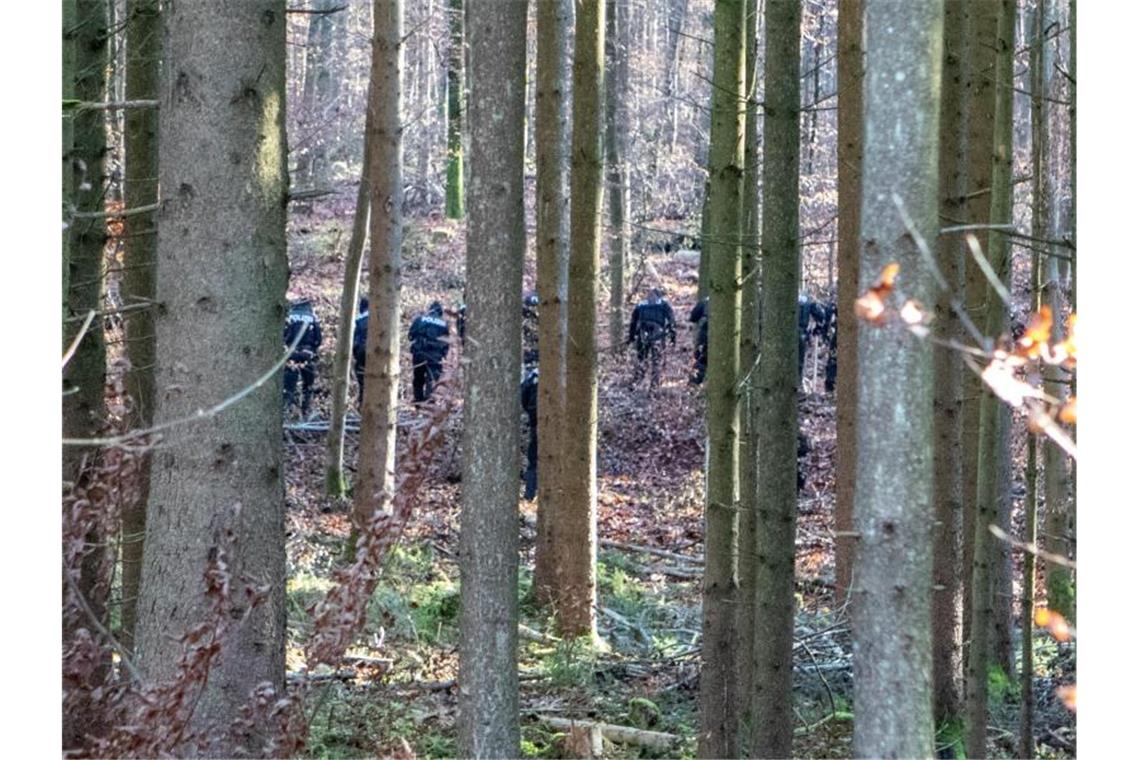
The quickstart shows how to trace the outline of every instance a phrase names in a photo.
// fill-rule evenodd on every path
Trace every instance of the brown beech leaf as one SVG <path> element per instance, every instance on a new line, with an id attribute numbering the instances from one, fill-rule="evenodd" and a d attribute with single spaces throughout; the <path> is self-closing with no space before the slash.
<path id="1" fill-rule="evenodd" d="M 1077 403 L 1076 396 L 1072 396 L 1063 406 L 1058 413 L 1058 420 L 1063 423 L 1068 424 L 1075 424 L 1077 420 Z"/>
<path id="2" fill-rule="evenodd" d="M 1076 684 L 1070 684 L 1061 686 L 1057 688 L 1055 694 L 1064 706 L 1072 712 L 1076 712 Z"/>
<path id="3" fill-rule="evenodd" d="M 884 323 L 886 316 L 886 308 L 885 297 L 892 289 L 900 268 L 898 262 L 892 262 L 884 267 L 876 284 L 858 298 L 855 303 L 855 310 L 856 316 L 877 326 Z"/>

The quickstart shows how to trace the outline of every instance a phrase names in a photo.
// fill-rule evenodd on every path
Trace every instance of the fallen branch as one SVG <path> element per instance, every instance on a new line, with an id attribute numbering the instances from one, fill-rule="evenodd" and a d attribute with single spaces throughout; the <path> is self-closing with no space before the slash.
<path id="1" fill-rule="evenodd" d="M 551 645 L 556 645 L 561 643 L 561 639 L 542 632 L 538 631 L 520 623 L 518 626 L 518 633 L 520 637 L 529 641 Z"/>
<path id="2" fill-rule="evenodd" d="M 555 728 L 569 730 L 576 729 L 599 730 L 603 737 L 611 741 L 642 746 L 661 751 L 667 751 L 681 741 L 681 737 L 671 734 L 600 722 L 561 718 L 553 716 L 539 715 L 539 719 Z"/>
<path id="3" fill-rule="evenodd" d="M 620 542 L 615 540 L 602 538 L 598 541 L 602 547 L 621 549 L 632 552 L 644 553 L 665 558 L 696 564 L 703 564 L 704 560 L 702 556 L 695 557 L 684 555 L 653 547 L 639 545 Z"/>
<path id="4" fill-rule="evenodd" d="M 626 565 L 631 571 L 644 575 L 660 574 L 670 577 L 687 580 L 698 579 L 703 576 L 703 572 L 699 570 L 693 570 L 662 565 L 642 565 L 630 562 Z"/>

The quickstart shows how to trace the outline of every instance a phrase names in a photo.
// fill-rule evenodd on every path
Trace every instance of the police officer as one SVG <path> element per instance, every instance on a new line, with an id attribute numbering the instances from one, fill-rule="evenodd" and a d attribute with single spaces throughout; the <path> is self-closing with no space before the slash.
<path id="1" fill-rule="evenodd" d="M 676 336 L 675 321 L 672 308 L 664 298 L 663 290 L 654 287 L 650 292 L 649 299 L 638 304 L 632 314 L 627 344 L 636 342 L 637 352 L 637 362 L 633 384 L 640 382 L 645 373 L 645 363 L 648 358 L 651 365 L 650 387 L 656 387 L 659 383 L 664 340 L 667 336 L 675 346 Z"/>
<path id="2" fill-rule="evenodd" d="M 432 301 L 426 314 L 421 314 L 412 323 L 408 336 L 413 362 L 413 398 L 418 403 L 426 401 L 431 397 L 435 384 L 442 373 L 442 363 L 449 350 L 449 326 L 443 315 L 442 305 L 437 301 Z"/>
<path id="3" fill-rule="evenodd" d="M 524 499 L 529 500 L 534 499 L 537 492 L 538 426 L 537 408 L 538 404 L 538 389 L 539 369 L 536 365 L 526 371 L 520 387 L 521 404 L 527 416 L 529 432 L 527 452 L 527 467 L 525 473 L 525 484 Z"/>
<path id="4" fill-rule="evenodd" d="M 694 345 L 694 371 L 688 382 L 693 385 L 701 385 L 704 381 L 707 369 L 708 335 L 708 300 L 707 296 L 698 301 L 689 314 L 689 322 L 696 325 L 697 334 Z"/>
<path id="5" fill-rule="evenodd" d="M 825 372 L 825 391 L 829 393 L 834 392 L 837 373 L 837 344 L 838 326 L 837 321 L 838 311 L 835 299 L 830 299 L 822 304 L 823 314 L 823 321 L 818 329 L 818 333 L 827 349 L 828 354 Z"/>
<path id="6" fill-rule="evenodd" d="M 308 298 L 290 303 L 290 309 L 284 331 L 284 343 L 286 347 L 291 346 L 301 337 L 286 363 L 284 371 L 284 403 L 286 412 L 297 405 L 297 384 L 299 379 L 302 387 L 300 408 L 302 416 L 308 417 L 315 382 L 319 348 L 322 342 L 321 328 Z"/>
<path id="7" fill-rule="evenodd" d="M 802 386 L 804 364 L 807 346 L 813 332 L 812 327 L 813 319 L 816 325 L 822 325 L 826 317 L 823 307 L 806 294 L 800 294 L 798 298 L 798 326 L 799 330 L 798 375 Z"/>
<path id="8" fill-rule="evenodd" d="M 522 348 L 524 353 L 537 350 L 538 344 L 538 311 L 539 299 L 537 294 L 531 293 L 524 298 L 522 308 L 522 323 L 521 327 L 522 337 Z"/>
<path id="9" fill-rule="evenodd" d="M 359 299 L 358 313 L 354 325 L 352 348 L 354 373 L 358 386 L 358 407 L 362 405 L 363 398 L 364 375 L 366 356 L 367 337 L 369 317 L 369 300 L 366 296 Z"/>

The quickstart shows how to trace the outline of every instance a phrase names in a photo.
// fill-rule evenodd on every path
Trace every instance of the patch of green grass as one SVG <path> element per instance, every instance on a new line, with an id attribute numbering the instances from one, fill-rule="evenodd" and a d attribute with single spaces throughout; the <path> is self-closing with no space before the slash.
<path id="1" fill-rule="evenodd" d="M 1019 690 L 1018 685 L 1010 680 L 1000 666 L 991 663 L 987 671 L 987 688 L 988 698 L 991 704 L 1017 700 Z"/>
<path id="2" fill-rule="evenodd" d="M 336 684 L 317 698 L 319 702 L 309 726 L 306 755 L 313 758 L 374 757 L 383 750 L 399 748 L 402 739 L 407 742 L 419 757 L 456 757 L 458 751 L 451 731 L 445 732 L 429 714 L 414 703 L 392 700 L 379 700 L 364 693 L 348 691 Z"/>
<path id="3" fill-rule="evenodd" d="M 541 667 L 555 688 L 572 688 L 592 690 L 595 685 L 594 672 L 596 660 L 596 650 L 588 635 L 574 639 L 561 641 L 542 660 Z"/>
<path id="4" fill-rule="evenodd" d="M 943 756 L 941 751 L 945 748 L 951 748 L 957 760 L 966 760 L 965 743 L 965 734 L 964 723 L 960 717 L 942 724 L 936 730 L 935 745 L 939 752 L 939 756 Z"/>

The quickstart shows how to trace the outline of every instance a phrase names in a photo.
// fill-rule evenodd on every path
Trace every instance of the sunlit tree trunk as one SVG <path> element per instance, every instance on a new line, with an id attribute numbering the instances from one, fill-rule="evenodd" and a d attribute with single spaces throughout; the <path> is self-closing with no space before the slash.
<path id="1" fill-rule="evenodd" d="M 596 520 L 597 389 L 596 304 L 602 192 L 601 176 L 602 88 L 604 33 L 602 0 L 582 0 L 576 7 L 573 79 L 570 229 L 574 231 L 570 244 L 565 416 L 563 432 L 567 446 L 563 469 L 564 500 L 560 507 L 555 529 L 560 598 L 556 607 L 557 628 L 563 636 L 595 635 L 597 525 Z"/>
<path id="2" fill-rule="evenodd" d="M 758 481 L 764 485 L 757 504 L 757 591 L 754 645 L 756 671 L 753 678 L 753 756 L 763 758 L 792 756 L 792 659 L 794 616 L 794 573 L 797 479 L 797 304 L 801 272 L 799 241 L 799 150 L 800 146 L 799 53 L 801 3 L 797 1 L 767 3 L 765 10 L 765 69 L 763 145 L 762 302 L 761 362 L 759 373 L 760 411 L 755 423 L 765 434 L 758 451 Z"/>
<path id="3" fill-rule="evenodd" d="M 277 382 L 251 385 L 281 357 L 286 285 L 285 212 L 288 177 L 285 160 L 285 3 L 281 0 L 253 0 L 228 6 L 224 14 L 200 4 L 171 3 L 163 9 L 163 64 L 170 87 L 159 88 L 159 185 L 170 198 L 158 218 L 158 299 L 164 307 L 155 317 L 157 354 L 155 423 L 187 419 L 245 387 L 247 395 L 220 414 L 170 430 L 153 465 L 136 639 L 137 665 L 146 680 L 167 680 L 178 670 L 182 633 L 209 620 L 212 603 L 202 580 L 209 562 L 223 551 L 232 586 L 225 614 L 244 621 L 226 637 L 196 704 L 193 726 L 208 730 L 210 755 L 233 756 L 259 747 L 258 730 L 239 744 L 224 729 L 248 702 L 252 688 L 264 682 L 284 691 L 285 551 L 281 389 Z M 247 582 L 267 587 L 264 600 L 253 609 L 242 588 Z"/>
<path id="4" fill-rule="evenodd" d="M 539 477 L 533 589 L 536 601 L 549 605 L 554 599 L 558 586 L 554 527 L 558 506 L 563 503 L 562 466 L 565 440 L 561 435 L 565 394 L 566 273 L 568 252 L 566 233 L 568 226 L 568 199 L 564 188 L 566 176 L 565 138 L 569 131 L 566 125 L 567 43 L 571 14 L 568 0 L 537 2 L 536 102 L 535 110 L 536 164 L 536 237 L 537 287 L 540 300 L 539 319 L 539 343 L 540 365 L 538 412 Z"/>
<path id="5" fill-rule="evenodd" d="M 626 102 L 628 86 L 628 13 L 627 0 L 607 0 L 606 7 L 607 25 L 606 48 L 607 60 L 605 94 L 607 185 L 610 237 L 610 299 L 609 340 L 612 353 L 619 353 L 624 349 L 623 334 L 625 287 L 625 264 L 629 256 L 629 232 L 627 222 L 629 202 L 628 170 L 626 164 L 628 121 L 626 114 Z"/>
<path id="6" fill-rule="evenodd" d="M 370 199 L 369 317 L 356 484 L 354 488 L 353 520 L 356 528 L 361 530 L 376 509 L 387 509 L 394 490 L 400 339 L 400 317 L 399 300 L 402 278 L 403 202 L 403 134 L 402 115 L 403 34 L 404 0 L 374 0 L 374 39 L 369 103 L 371 131 L 364 136 L 371 144 L 369 189 Z"/>
<path id="7" fill-rule="evenodd" d="M 518 446 L 521 331 L 519 301 L 526 244 L 523 193 L 527 9 L 525 0 L 468 0 L 471 53 L 471 179 L 467 242 L 468 306 L 460 559 L 460 686 L 459 755 L 466 757 L 516 757 L 520 752 L 518 680 Z"/>
<path id="8" fill-rule="evenodd" d="M 856 757 L 926 757 L 933 754 L 931 619 L 933 444 L 933 345 L 909 335 L 897 322 L 876 328 L 860 324 L 858 346 L 859 408 L 857 414 L 858 470 L 856 474 L 855 525 L 858 536 L 851 594 L 854 647 L 855 722 L 853 750 Z M 871 287 L 888 264 L 898 262 L 907 297 L 926 305 L 934 302 L 934 282 L 896 204 L 900 203 L 925 242 L 937 240 L 939 227 L 939 100 L 942 58 L 943 2 L 897 4 L 892 0 L 865 0 L 866 62 L 861 289 Z"/>
<path id="9" fill-rule="evenodd" d="M 723 0 L 716 5 L 714 20 L 714 77 L 710 147 L 710 177 L 709 216 L 716 235 L 701 246 L 709 249 L 709 354 L 717 359 L 708 367 L 707 422 L 708 437 L 707 488 L 705 511 L 705 566 L 702 603 L 701 726 L 697 752 L 703 757 L 728 757 L 737 753 L 736 735 L 741 709 L 737 690 L 738 654 L 736 624 L 739 484 L 739 397 L 737 386 L 740 364 L 741 194 L 744 169 L 746 22 L 746 0 Z"/>
<path id="10" fill-rule="evenodd" d="M 752 643 L 755 629 L 756 561 L 756 522 L 759 493 L 757 458 L 760 435 L 756 424 L 761 400 L 758 392 L 760 247 L 759 242 L 759 131 L 757 83 L 757 34 L 759 13 L 757 0 L 747 0 L 745 15 L 746 61 L 744 154 L 741 214 L 742 289 L 741 296 L 740 367 L 741 382 L 739 404 L 742 433 L 739 458 L 739 512 L 738 571 L 739 585 L 735 626 L 738 681 L 737 693 L 739 724 L 737 743 L 740 752 L 750 748 L 750 729 L 753 722 L 749 703 L 755 667 Z"/>

